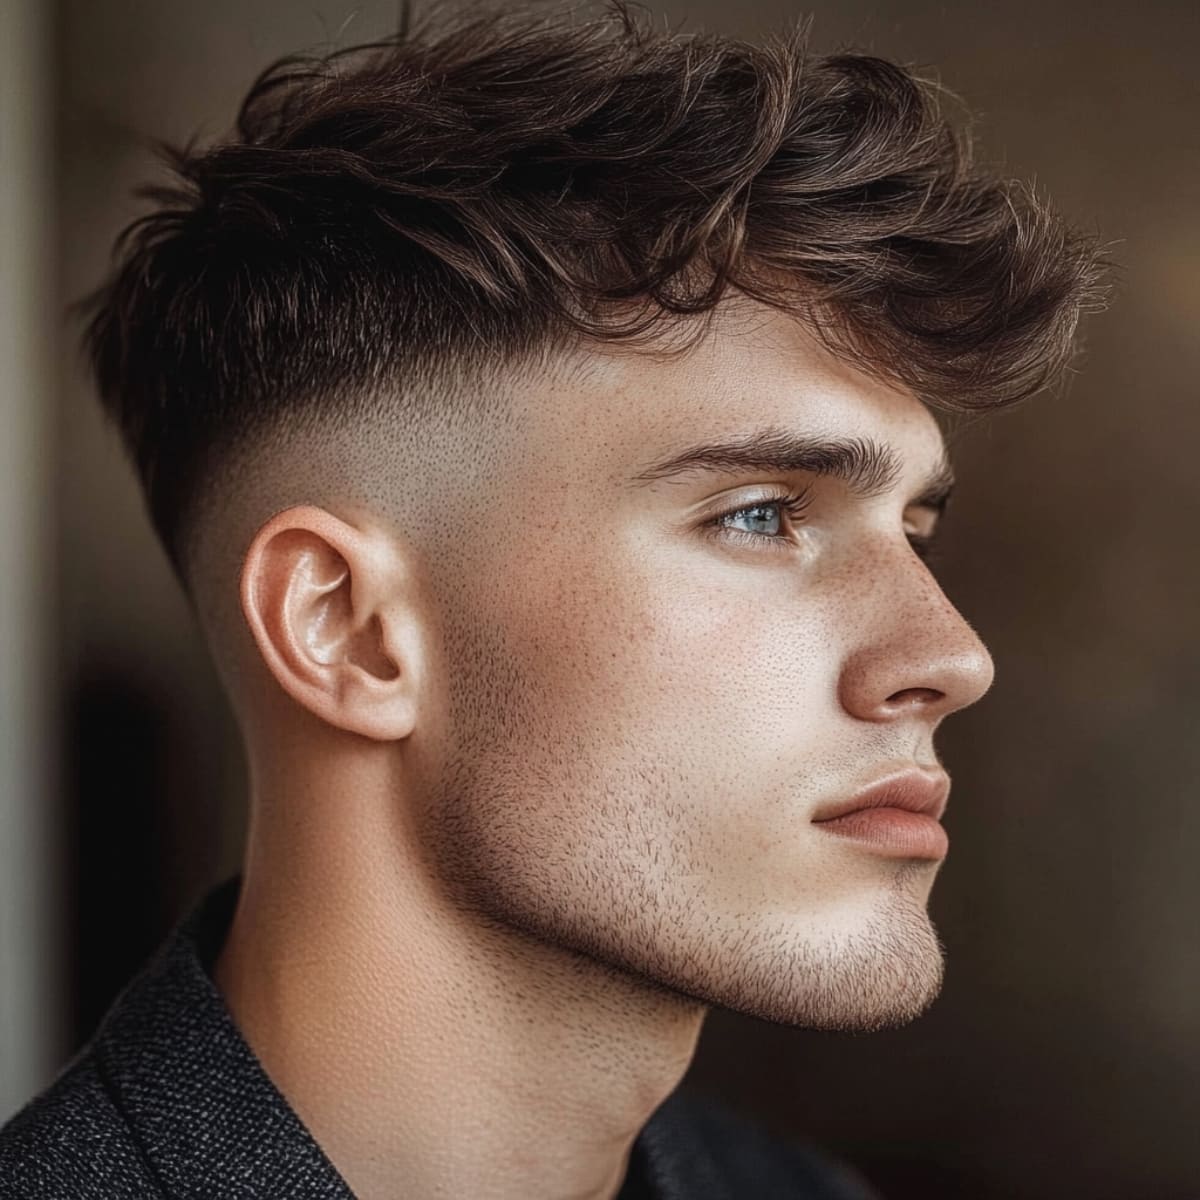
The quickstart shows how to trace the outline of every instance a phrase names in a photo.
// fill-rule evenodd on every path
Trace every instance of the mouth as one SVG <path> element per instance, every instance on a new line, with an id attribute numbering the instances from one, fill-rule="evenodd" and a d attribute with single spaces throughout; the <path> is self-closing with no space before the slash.
<path id="1" fill-rule="evenodd" d="M 876 781 L 865 789 L 821 810 L 812 823 L 825 832 L 857 843 L 875 853 L 890 857 L 942 860 L 948 852 L 949 840 L 940 819 L 945 809 L 950 785 L 949 777 L 941 771 L 931 774 L 914 767 Z"/>

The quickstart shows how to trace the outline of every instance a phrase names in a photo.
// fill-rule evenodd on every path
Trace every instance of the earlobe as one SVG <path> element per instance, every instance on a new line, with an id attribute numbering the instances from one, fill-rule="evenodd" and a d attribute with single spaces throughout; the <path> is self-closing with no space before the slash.
<path id="1" fill-rule="evenodd" d="M 415 720 L 416 690 L 420 675 L 414 625 L 421 617 L 409 602 L 412 593 L 399 549 L 381 529 L 360 529 L 317 506 L 303 504 L 274 515 L 256 534 L 244 560 L 240 587 L 243 613 L 267 668 L 290 698 L 332 726 L 379 740 L 396 740 L 410 734 Z"/>

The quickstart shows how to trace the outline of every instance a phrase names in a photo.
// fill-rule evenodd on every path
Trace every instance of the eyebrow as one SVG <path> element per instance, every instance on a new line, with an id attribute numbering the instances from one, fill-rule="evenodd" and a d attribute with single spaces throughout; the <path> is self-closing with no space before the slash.
<path id="1" fill-rule="evenodd" d="M 844 480 L 855 497 L 868 500 L 893 490 L 902 472 L 902 460 L 893 447 L 870 438 L 830 438 L 800 435 L 777 427 L 768 427 L 729 441 L 700 443 L 646 467 L 632 476 L 632 482 L 639 486 L 692 473 L 742 473 L 751 471 L 802 472 Z M 943 513 L 954 487 L 954 474 L 943 448 L 940 458 L 921 483 L 911 504 Z"/>

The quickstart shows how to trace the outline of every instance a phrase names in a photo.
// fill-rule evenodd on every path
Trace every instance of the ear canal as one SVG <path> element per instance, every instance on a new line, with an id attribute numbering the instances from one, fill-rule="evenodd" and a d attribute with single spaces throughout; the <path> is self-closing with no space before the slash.
<path id="1" fill-rule="evenodd" d="M 348 659 L 371 675 L 383 680 L 391 680 L 397 678 L 400 672 L 398 667 L 385 651 L 383 645 L 383 626 L 377 613 L 371 617 L 367 627 L 356 634 L 348 652 Z"/>

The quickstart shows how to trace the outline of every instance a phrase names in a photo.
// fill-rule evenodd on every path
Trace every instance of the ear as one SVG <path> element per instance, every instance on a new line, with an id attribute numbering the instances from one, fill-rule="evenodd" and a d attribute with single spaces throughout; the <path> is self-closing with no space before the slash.
<path id="1" fill-rule="evenodd" d="M 415 605 L 417 590 L 412 561 L 393 535 L 364 519 L 352 524 L 315 505 L 298 505 L 276 514 L 257 531 L 244 560 L 240 585 L 242 610 L 264 662 L 283 690 L 297 703 L 332 726 L 378 740 L 397 740 L 407 736 L 415 726 L 423 662 L 421 613 Z"/>

